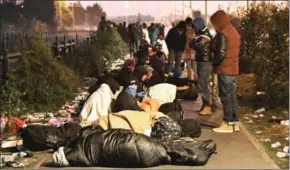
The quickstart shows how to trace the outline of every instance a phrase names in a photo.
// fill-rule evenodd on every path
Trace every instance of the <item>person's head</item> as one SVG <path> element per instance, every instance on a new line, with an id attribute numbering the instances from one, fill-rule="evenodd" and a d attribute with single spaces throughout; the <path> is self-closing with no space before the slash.
<path id="1" fill-rule="evenodd" d="M 171 24 L 172 27 L 175 27 L 176 25 L 173 21 Z"/>
<path id="2" fill-rule="evenodd" d="M 137 66 L 133 74 L 137 79 L 139 82 L 145 82 L 147 80 L 147 76 L 148 72 L 146 68 L 145 67 L 145 66 L 140 65 L 138 66 Z"/>
<path id="3" fill-rule="evenodd" d="M 192 26 L 192 22 L 193 22 L 192 18 L 188 17 L 187 17 L 185 21 L 187 26 Z"/>
<path id="4" fill-rule="evenodd" d="M 206 24 L 203 18 L 201 17 L 197 17 L 193 20 L 192 25 L 193 23 L 193 27 L 196 33 L 200 33 L 201 32 L 206 28 Z"/>
<path id="5" fill-rule="evenodd" d="M 149 59 L 149 55 L 148 48 L 150 47 L 146 46 L 148 47 L 143 47 L 143 49 L 141 49 L 138 51 L 137 52 L 135 55 L 135 56 L 137 59 L 137 64 L 140 65 L 144 65 L 148 63 Z"/>
<path id="6" fill-rule="evenodd" d="M 106 18 L 107 17 L 103 16 L 102 15 L 101 20 L 106 20 Z"/>
<path id="7" fill-rule="evenodd" d="M 162 61 L 164 62 L 166 59 L 165 53 L 164 52 L 160 50 L 161 51 L 157 51 L 156 53 L 156 57 Z"/>
<path id="8" fill-rule="evenodd" d="M 147 24 L 145 23 L 143 23 L 142 26 L 145 30 L 147 28 Z"/>
<path id="9" fill-rule="evenodd" d="M 126 26 L 128 24 L 125 22 L 123 22 L 123 26 Z"/>
<path id="10" fill-rule="evenodd" d="M 226 13 L 226 12 L 222 10 L 219 10 L 213 14 L 210 19 L 211 22 L 216 31 L 219 32 L 223 29 L 229 24 L 232 24 L 230 23 L 230 19 L 229 17 Z"/>
<path id="11" fill-rule="evenodd" d="M 148 80 L 151 79 L 152 75 L 153 77 L 153 73 L 154 69 L 148 65 L 146 65 L 144 66 L 147 71 L 146 77 L 142 77 L 145 79 L 142 80 L 143 82 Z"/>
<path id="12" fill-rule="evenodd" d="M 164 36 L 163 33 L 160 32 L 158 35 L 158 37 L 160 40 L 164 40 Z"/>
<path id="13" fill-rule="evenodd" d="M 155 24 L 153 23 L 152 22 L 150 26 L 153 27 L 154 27 Z"/>
<path id="14" fill-rule="evenodd" d="M 186 29 L 186 25 L 185 21 L 181 21 L 177 24 L 176 29 L 181 32 L 185 30 Z"/>
<path id="15" fill-rule="evenodd" d="M 158 41 L 155 45 L 156 52 L 157 51 L 161 51 L 162 49 L 162 43 L 161 45 Z"/>
<path id="16" fill-rule="evenodd" d="M 135 60 L 129 59 L 127 59 L 124 63 L 123 68 L 130 70 L 129 71 L 133 73 L 135 68 L 136 64 Z"/>

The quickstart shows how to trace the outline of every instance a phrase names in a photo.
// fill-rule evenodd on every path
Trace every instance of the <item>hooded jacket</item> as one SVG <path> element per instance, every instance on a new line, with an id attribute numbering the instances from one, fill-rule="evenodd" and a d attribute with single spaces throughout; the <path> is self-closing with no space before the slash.
<path id="1" fill-rule="evenodd" d="M 215 68 L 215 72 L 219 74 L 230 75 L 238 75 L 239 73 L 239 60 L 240 40 L 240 36 L 236 29 L 231 25 L 228 15 L 222 10 L 220 10 L 215 13 L 214 13 L 210 19 L 213 24 L 214 25 L 217 32 L 217 34 L 215 37 L 213 45 L 213 52 L 214 54 L 213 65 Z"/>
<path id="2" fill-rule="evenodd" d="M 183 52 L 185 48 L 186 39 L 185 32 L 185 31 L 181 34 L 178 33 L 178 29 L 175 27 L 171 29 L 170 29 L 165 39 L 166 44 L 169 51 L 172 50 L 175 52 Z"/>
<path id="3" fill-rule="evenodd" d="M 191 41 L 189 45 L 196 53 L 195 57 L 197 62 L 211 62 L 212 60 L 212 54 L 211 47 L 212 37 L 209 32 L 208 28 L 206 26 L 205 22 L 202 17 L 197 17 L 197 18 L 193 20 L 193 25 L 197 36 Z"/>

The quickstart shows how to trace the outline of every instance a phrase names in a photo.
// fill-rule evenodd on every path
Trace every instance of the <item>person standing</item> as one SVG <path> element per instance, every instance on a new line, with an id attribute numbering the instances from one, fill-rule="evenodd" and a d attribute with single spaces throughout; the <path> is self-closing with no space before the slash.
<path id="1" fill-rule="evenodd" d="M 202 115 L 211 115 L 212 113 L 211 92 L 209 80 L 210 80 L 210 74 L 212 74 L 212 52 L 211 47 L 212 37 L 209 31 L 203 18 L 202 17 L 198 17 L 193 20 L 193 24 L 196 35 L 196 37 L 190 42 L 190 46 L 196 53 L 195 57 L 196 57 L 197 64 L 198 82 L 198 86 L 202 93 L 201 92 L 202 100 L 203 104 L 200 113 Z"/>
<path id="2" fill-rule="evenodd" d="M 151 41 L 149 37 L 149 33 L 147 28 L 147 24 L 145 23 L 143 23 L 142 28 L 143 26 L 142 31 L 142 35 L 143 33 L 142 38 L 143 36 L 145 40 L 150 44 Z"/>
<path id="3" fill-rule="evenodd" d="M 236 77 L 239 73 L 239 63 L 240 39 L 240 35 L 230 22 L 229 16 L 223 10 L 219 10 L 211 16 L 210 20 L 214 27 L 217 33 L 214 40 L 213 47 L 214 56 L 213 61 L 213 67 L 218 76 L 218 80 L 219 96 L 223 105 L 224 115 L 224 121 L 220 127 L 212 129 L 214 132 L 221 133 L 229 133 L 239 131 L 239 115 L 238 110 L 237 91 L 237 81 Z"/>
<path id="4" fill-rule="evenodd" d="M 169 51 L 168 62 L 168 71 L 170 71 L 172 69 L 174 61 L 175 61 L 174 73 L 174 77 L 177 78 L 179 77 L 181 66 L 181 62 L 183 55 L 184 50 L 186 41 L 185 33 L 186 25 L 185 21 L 180 21 L 177 25 L 177 26 L 169 30 L 169 31 L 165 39 L 167 47 Z"/>
<path id="5" fill-rule="evenodd" d="M 133 23 L 132 27 L 133 45 L 133 52 L 135 53 L 139 50 L 140 42 L 140 38 L 138 28 L 136 23 Z"/>
<path id="6" fill-rule="evenodd" d="M 160 30 L 159 25 L 157 24 L 155 24 L 153 28 L 152 37 L 151 42 L 152 40 L 152 46 L 156 46 L 155 45 L 157 41 Z"/>
<path id="7" fill-rule="evenodd" d="M 188 80 L 193 81 L 193 80 L 197 80 L 197 68 L 195 58 L 195 53 L 193 49 L 189 47 L 189 44 L 191 40 L 195 37 L 195 33 L 193 29 L 192 20 L 189 16 L 185 21 L 186 23 L 186 43 L 184 52 L 184 56 L 183 60 L 185 61 L 187 69 L 188 79 Z"/>

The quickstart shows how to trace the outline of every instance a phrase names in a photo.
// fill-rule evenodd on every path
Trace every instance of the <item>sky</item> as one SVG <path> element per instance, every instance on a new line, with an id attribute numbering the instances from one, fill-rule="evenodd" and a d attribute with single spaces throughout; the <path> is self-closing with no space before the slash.
<path id="1" fill-rule="evenodd" d="M 165 15 L 172 13 L 183 14 L 182 6 L 184 3 L 184 9 L 185 13 L 189 13 L 190 1 L 127 1 L 129 5 L 129 8 L 125 8 L 124 1 L 80 1 L 85 8 L 87 5 L 91 5 L 97 2 L 101 5 L 109 17 L 123 16 L 128 15 L 135 15 L 139 13 L 139 12 L 143 15 L 150 15 L 154 16 Z M 246 6 L 246 1 L 207 1 L 208 9 L 208 14 L 210 15 L 216 11 L 220 4 L 225 10 L 231 3 L 231 11 L 233 11 L 239 6 Z M 191 1 L 193 10 L 200 10 L 203 14 L 205 10 L 205 1 Z"/>

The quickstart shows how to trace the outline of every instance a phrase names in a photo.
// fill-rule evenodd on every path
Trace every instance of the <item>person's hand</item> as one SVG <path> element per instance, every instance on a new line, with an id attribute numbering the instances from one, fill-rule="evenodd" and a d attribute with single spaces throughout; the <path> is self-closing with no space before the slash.
<path id="1" fill-rule="evenodd" d="M 167 78 L 169 77 L 169 74 L 164 74 L 164 77 Z"/>

